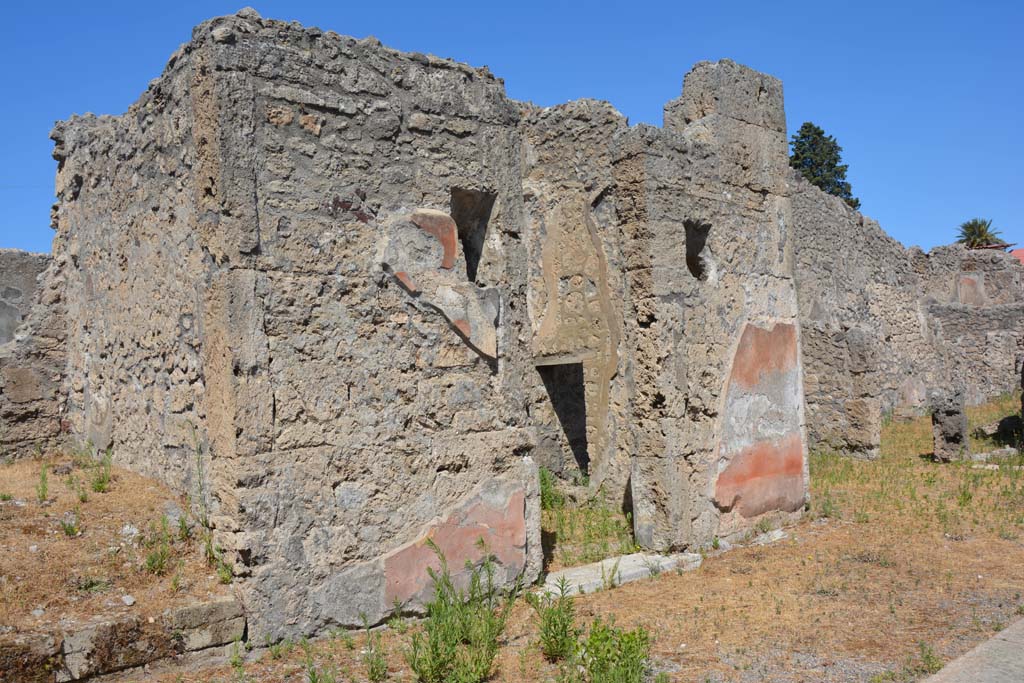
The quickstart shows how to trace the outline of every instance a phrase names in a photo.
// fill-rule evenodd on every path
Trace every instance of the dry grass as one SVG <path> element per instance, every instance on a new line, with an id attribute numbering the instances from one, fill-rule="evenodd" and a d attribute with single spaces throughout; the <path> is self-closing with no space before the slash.
<path id="1" fill-rule="evenodd" d="M 60 621 L 80 619 L 99 614 L 155 614 L 170 606 L 223 591 L 201 557 L 195 540 L 180 540 L 178 526 L 168 528 L 166 542 L 156 542 L 162 534 L 161 523 L 168 502 L 187 509 L 180 499 L 154 481 L 115 467 L 109 469 L 110 479 L 104 487 L 102 465 L 89 465 L 79 456 L 77 466 L 70 456 L 55 456 L 42 460 L 20 461 L 0 467 L 0 630 L 48 629 Z M 42 468 L 47 472 L 45 501 L 38 500 Z M 137 600 L 135 606 L 127 607 L 120 598 L 129 594 Z M 73 468 L 68 474 L 53 473 L 54 465 Z M 127 524 L 138 530 L 138 534 L 125 533 Z M 32 610 L 44 609 L 43 616 L 32 616 Z"/>
<path id="2" fill-rule="evenodd" d="M 708 558 L 698 572 L 669 574 L 578 599 L 579 622 L 587 623 L 596 616 L 613 616 L 622 627 L 645 626 L 654 636 L 652 666 L 677 681 L 914 681 L 985 639 L 1024 614 L 1024 473 L 1009 462 L 997 470 L 974 470 L 967 464 L 938 465 L 920 456 L 931 452 L 929 420 L 886 425 L 881 459 L 871 463 L 818 455 L 811 461 L 814 504 L 805 520 L 789 530 L 790 538 L 773 546 L 739 548 Z M 510 622 L 494 681 L 556 681 L 558 670 L 539 655 L 535 614 L 521 603 Z M 210 683 L 220 680 L 305 681 L 305 654 L 298 648 L 276 660 L 268 656 L 233 671 L 229 668 L 168 675 L 161 680 Z M 327 638 L 309 646 L 309 661 L 337 667 L 342 681 L 366 679 L 359 653 L 362 636 Z M 399 653 L 408 641 L 407 629 L 390 629 L 384 636 L 392 679 L 411 680 Z M 973 424 L 984 424 L 1018 409 L 1015 396 L 970 412 Z"/>

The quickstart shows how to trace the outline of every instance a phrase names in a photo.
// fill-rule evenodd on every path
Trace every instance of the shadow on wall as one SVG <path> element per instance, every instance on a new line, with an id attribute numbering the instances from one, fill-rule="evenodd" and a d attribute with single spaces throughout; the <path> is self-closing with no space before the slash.
<path id="1" fill-rule="evenodd" d="M 590 457 L 588 451 L 585 388 L 582 362 L 565 364 L 545 365 L 536 367 L 580 472 L 586 475 L 589 471 Z"/>
<path id="2" fill-rule="evenodd" d="M 475 283 L 479 264 L 482 254 L 488 224 L 496 197 L 493 193 L 457 188 L 451 188 L 451 216 L 457 225 L 459 239 L 462 245 L 467 267 L 467 280 Z"/>
<path id="3" fill-rule="evenodd" d="M 711 224 L 695 220 L 688 219 L 684 221 L 686 245 L 686 263 L 689 271 L 697 280 L 704 281 L 708 279 L 710 265 L 705 257 L 704 251 L 709 233 L 711 228 Z"/>

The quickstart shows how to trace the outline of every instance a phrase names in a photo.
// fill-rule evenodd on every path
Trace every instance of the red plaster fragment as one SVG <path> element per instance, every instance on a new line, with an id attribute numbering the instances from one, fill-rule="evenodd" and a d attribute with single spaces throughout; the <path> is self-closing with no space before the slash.
<path id="1" fill-rule="evenodd" d="M 750 324 L 745 326 L 734 360 L 730 381 L 754 388 L 759 384 L 763 375 L 773 372 L 785 373 L 797 366 L 797 342 L 795 325 L 786 323 L 778 323 L 769 330 Z"/>
<path id="2" fill-rule="evenodd" d="M 803 458 L 803 446 L 800 432 L 794 432 L 776 441 L 761 441 L 735 454 L 728 466 L 718 477 L 715 490 L 715 502 L 718 507 L 727 511 L 735 508 L 744 517 L 752 517 L 771 510 L 796 511 L 804 504 Z"/>
<path id="3" fill-rule="evenodd" d="M 396 601 L 405 602 L 429 588 L 431 582 L 426 568 L 439 569 L 440 564 L 432 549 L 425 542 L 431 538 L 441 550 L 453 574 L 462 572 L 467 560 L 474 563 L 483 558 L 483 552 L 478 546 L 479 539 L 483 538 L 487 549 L 502 566 L 520 569 L 525 566 L 526 554 L 525 492 L 521 488 L 510 495 L 504 509 L 492 507 L 480 500 L 467 509 L 455 512 L 445 521 L 435 526 L 421 539 L 399 550 L 385 560 L 385 603 L 392 604 Z"/>
<path id="4" fill-rule="evenodd" d="M 418 209 L 412 214 L 411 221 L 420 228 L 437 238 L 443 248 L 441 268 L 449 270 L 453 268 L 457 253 L 457 227 L 453 219 L 448 215 L 440 211 L 427 209 Z"/>
<path id="5" fill-rule="evenodd" d="M 419 291 L 406 271 L 396 271 L 394 274 L 402 286 L 411 294 L 415 294 Z"/>

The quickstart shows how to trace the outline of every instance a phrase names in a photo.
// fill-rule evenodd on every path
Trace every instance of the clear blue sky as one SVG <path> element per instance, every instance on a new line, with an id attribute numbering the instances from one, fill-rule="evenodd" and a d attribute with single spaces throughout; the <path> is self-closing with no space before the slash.
<path id="1" fill-rule="evenodd" d="M 904 243 L 928 247 L 953 241 L 958 223 L 976 215 L 993 219 L 1007 241 L 1024 241 L 1024 3 L 1007 1 L 851 2 L 548 2 L 336 1 L 252 1 L 262 16 L 302 22 L 356 37 L 374 35 L 391 47 L 430 53 L 488 67 L 505 81 L 509 96 L 547 106 L 583 96 L 609 100 L 632 121 L 661 125 L 663 103 L 679 95 L 683 74 L 697 61 L 730 58 L 783 79 L 790 134 L 805 120 L 814 121 L 841 142 L 855 195 L 862 199 L 862 210 Z M 5 6 L 6 34 L 0 44 L 2 82 L 0 190 L 0 246 L 48 251 L 53 234 L 48 226 L 55 168 L 47 135 L 54 121 L 78 112 L 121 114 L 160 72 L 169 56 L 202 19 L 238 11 L 244 1 L 27 2 L 14 0 Z"/>

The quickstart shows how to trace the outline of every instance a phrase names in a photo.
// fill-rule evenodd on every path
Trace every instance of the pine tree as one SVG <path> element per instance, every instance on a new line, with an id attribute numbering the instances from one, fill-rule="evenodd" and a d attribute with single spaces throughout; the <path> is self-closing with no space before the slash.
<path id="1" fill-rule="evenodd" d="M 840 197 L 853 209 L 860 209 L 860 200 L 852 196 L 851 184 L 846 180 L 847 165 L 841 163 L 841 148 L 834 138 L 826 135 L 823 129 L 810 122 L 805 122 L 791 139 L 792 153 L 790 157 L 790 165 L 799 171 L 804 178 L 827 193 Z"/>

